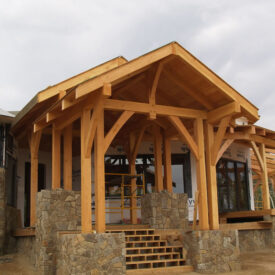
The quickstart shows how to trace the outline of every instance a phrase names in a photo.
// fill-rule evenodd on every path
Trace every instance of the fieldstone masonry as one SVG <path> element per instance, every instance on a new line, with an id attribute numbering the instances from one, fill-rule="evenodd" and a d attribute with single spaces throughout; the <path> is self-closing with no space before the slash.
<path id="1" fill-rule="evenodd" d="M 238 235 L 239 233 L 239 243 L 240 251 L 243 252 L 247 252 L 264 249 L 268 248 L 272 248 L 272 243 L 273 239 L 272 236 L 272 232 L 269 228 L 264 230 L 239 230 Z"/>
<path id="2" fill-rule="evenodd" d="M 144 195 L 141 200 L 141 208 L 142 224 L 149 224 L 151 228 L 160 229 L 186 229 L 188 225 L 188 206 L 187 201 L 188 199 L 187 194 L 183 194 L 169 193 L 167 191 L 163 191 L 159 193 L 149 193 Z"/>
<path id="3" fill-rule="evenodd" d="M 187 251 L 187 258 L 189 262 L 193 265 L 196 272 L 203 273 L 207 273 L 211 274 L 223 272 L 236 271 L 241 269 L 239 258 L 240 254 L 238 238 L 238 231 L 236 230 L 220 231 L 194 231 L 183 234 L 183 244 Z"/>
<path id="4" fill-rule="evenodd" d="M 36 268 L 43 274 L 55 274 L 57 257 L 57 247 L 58 231 L 76 231 L 81 221 L 80 192 L 72 191 L 66 191 L 62 189 L 55 190 L 43 190 L 37 194 L 36 213 Z"/>
<path id="5" fill-rule="evenodd" d="M 4 168 L 0 168 L 0 255 L 3 255 L 4 251 L 5 236 L 6 226 L 6 209 L 5 190 L 5 172 Z"/>
<path id="6" fill-rule="evenodd" d="M 119 275 L 126 274 L 125 253 L 125 238 L 124 233 L 104 233 L 102 234 L 65 234 L 60 236 L 59 241 L 59 249 L 57 269 L 57 274 L 62 275 L 72 274 L 103 275 Z"/>

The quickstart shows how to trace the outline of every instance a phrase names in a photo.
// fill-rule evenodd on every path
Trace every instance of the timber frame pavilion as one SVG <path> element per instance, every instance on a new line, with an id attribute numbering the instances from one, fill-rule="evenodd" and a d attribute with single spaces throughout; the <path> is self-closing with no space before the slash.
<path id="1" fill-rule="evenodd" d="M 73 143 L 74 138 L 80 138 L 81 172 L 81 224 L 83 233 L 92 232 L 91 193 L 92 171 L 91 167 L 94 166 L 95 197 L 95 229 L 98 233 L 105 232 L 105 179 L 104 156 L 109 146 L 122 145 L 126 153 L 130 169 L 129 173 L 135 174 L 135 162 L 141 142 L 145 140 L 154 141 L 155 169 L 155 187 L 158 192 L 164 190 L 172 191 L 171 150 L 170 146 L 171 140 L 179 140 L 188 145 L 196 160 L 197 186 L 199 193 L 199 226 L 201 230 L 219 229 L 219 217 L 217 196 L 216 163 L 232 142 L 238 141 L 246 144 L 252 148 L 261 173 L 264 209 L 270 209 L 268 181 L 268 172 L 265 152 L 266 148 L 275 148 L 274 133 L 270 131 L 262 135 L 261 129 L 252 125 L 259 119 L 258 109 L 234 89 L 177 43 L 173 42 L 129 62 L 122 57 L 116 58 L 38 93 L 16 117 L 12 127 L 12 131 L 19 144 L 29 144 L 31 159 L 31 201 L 30 220 L 31 226 L 35 226 L 35 200 L 38 189 L 38 158 L 39 148 L 43 147 L 42 140 L 51 139 L 52 163 L 52 189 L 61 188 L 61 160 L 64 161 L 63 169 L 64 189 L 72 191 L 72 157 L 74 148 Z M 131 223 L 137 223 L 136 198 L 132 197 Z M 248 120 L 248 125 L 240 126 L 235 124 L 235 119 L 244 117 Z M 132 190 L 136 190 L 136 181 L 132 180 Z M 164 175 L 162 175 L 162 166 L 164 166 Z"/>

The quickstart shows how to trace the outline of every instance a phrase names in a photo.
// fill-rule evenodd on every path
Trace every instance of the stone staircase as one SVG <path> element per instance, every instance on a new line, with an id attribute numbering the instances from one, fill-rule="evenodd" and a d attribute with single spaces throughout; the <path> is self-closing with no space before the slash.
<path id="1" fill-rule="evenodd" d="M 144 228 L 137 228 L 133 229 L 120 229 L 106 231 L 109 232 L 116 233 L 123 232 L 125 233 L 126 249 L 126 264 L 127 274 L 135 273 L 135 271 L 150 270 L 155 270 L 159 269 L 164 270 L 175 270 L 183 272 L 185 271 L 188 272 L 193 271 L 193 267 L 185 264 L 185 260 L 183 257 L 183 247 L 179 246 L 174 246 L 168 245 L 167 240 L 161 240 L 161 236 L 156 234 L 154 229 Z"/>

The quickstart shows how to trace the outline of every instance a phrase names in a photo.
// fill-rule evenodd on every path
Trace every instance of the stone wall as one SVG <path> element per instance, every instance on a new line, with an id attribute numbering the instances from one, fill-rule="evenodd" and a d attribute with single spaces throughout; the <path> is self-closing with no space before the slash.
<path id="1" fill-rule="evenodd" d="M 240 251 L 243 252 L 247 252 L 264 249 L 273 247 L 272 246 L 272 233 L 270 229 L 267 229 L 263 230 L 239 230 L 239 243 Z"/>
<path id="2" fill-rule="evenodd" d="M 6 207 L 5 188 L 5 170 L 4 168 L 0 168 L 0 255 L 3 255 L 4 253 L 5 234 L 6 226 Z"/>
<path id="3" fill-rule="evenodd" d="M 158 193 L 149 193 L 144 195 L 141 200 L 141 215 L 143 224 L 149 224 L 151 228 L 160 229 L 186 229 L 188 225 L 188 206 L 187 202 L 188 198 L 186 194 L 169 193 L 165 191 Z"/>
<path id="4" fill-rule="evenodd" d="M 18 253 L 24 255 L 28 257 L 31 263 L 31 264 L 35 265 L 36 257 L 36 247 L 35 236 L 27 236 L 25 237 L 18 237 L 16 240 L 16 245 Z"/>
<path id="5" fill-rule="evenodd" d="M 194 231 L 183 234 L 183 245 L 187 251 L 187 257 L 188 263 L 193 265 L 196 272 L 203 273 L 207 273 L 211 274 L 223 272 L 236 271 L 241 269 L 240 261 L 239 258 L 240 254 L 238 238 L 238 231 L 236 230 L 220 231 Z"/>
<path id="6" fill-rule="evenodd" d="M 66 191 L 62 189 L 58 189 L 56 190 L 43 190 L 37 194 L 36 209 L 36 266 L 41 274 L 55 274 L 57 257 L 57 239 L 58 231 L 76 231 L 80 225 L 81 221 L 80 192 L 72 191 Z"/>
<path id="7" fill-rule="evenodd" d="M 107 274 L 117 275 L 126 274 L 125 253 L 125 240 L 124 233 L 104 233 L 102 234 L 66 234 L 60 235 L 58 246 L 58 253 L 57 274 L 61 275 L 74 274 L 87 274 L 91 275 L 100 274 Z"/>
<path id="8" fill-rule="evenodd" d="M 4 246 L 4 253 L 8 254 L 16 252 L 16 240 L 13 236 L 14 229 L 15 230 L 18 226 L 18 209 L 15 208 L 10 206 L 6 206 L 6 234 Z"/>

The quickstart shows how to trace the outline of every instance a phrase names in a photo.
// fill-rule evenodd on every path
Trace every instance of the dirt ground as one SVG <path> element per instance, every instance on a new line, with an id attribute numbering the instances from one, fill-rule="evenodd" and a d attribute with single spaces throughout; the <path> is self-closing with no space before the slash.
<path id="1" fill-rule="evenodd" d="M 241 255 L 241 259 L 242 265 L 243 270 L 239 272 L 221 273 L 224 275 L 274 275 L 275 273 L 275 250 L 265 250 L 261 251 L 246 253 Z M 0 264 L 0 275 L 38 275 L 34 268 L 28 261 L 26 257 L 22 255 L 14 254 L 16 255 L 11 255 L 12 262 L 8 263 L 4 263 Z M 154 272 L 150 271 L 146 272 L 143 271 L 135 274 L 142 274 L 146 275 L 148 274 L 167 275 L 171 274 L 175 275 L 184 274 L 180 272 L 162 272 L 159 270 Z M 192 272 L 190 273 L 183 273 L 186 275 L 197 275 L 200 273 Z"/>

